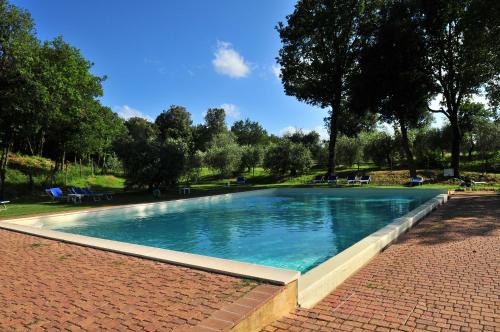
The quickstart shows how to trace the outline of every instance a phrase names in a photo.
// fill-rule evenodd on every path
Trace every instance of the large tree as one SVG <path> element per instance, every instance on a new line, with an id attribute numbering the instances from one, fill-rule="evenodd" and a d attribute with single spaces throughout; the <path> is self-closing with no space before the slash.
<path id="1" fill-rule="evenodd" d="M 34 79 L 33 74 L 37 59 L 38 42 L 34 35 L 34 25 L 29 13 L 9 4 L 6 0 L 0 0 L 0 196 L 4 195 L 4 186 L 10 151 L 15 140 L 26 135 L 29 131 L 30 123 L 34 116 L 32 107 L 33 103 L 32 97 L 38 93 L 38 87 Z"/>
<path id="2" fill-rule="evenodd" d="M 369 15 L 372 1 L 352 0 L 299 0 L 293 13 L 287 17 L 287 23 L 280 22 L 277 27 L 282 43 L 277 60 L 281 67 L 281 77 L 286 94 L 294 96 L 299 100 L 323 108 L 330 108 L 329 129 L 330 138 L 329 142 L 328 173 L 332 174 L 335 170 L 335 146 L 342 116 L 342 101 L 345 97 L 347 89 L 346 80 L 354 70 L 356 63 L 360 27 Z"/>
<path id="3" fill-rule="evenodd" d="M 452 133 L 452 165 L 456 177 L 460 177 L 460 147 L 463 135 L 461 120 L 464 116 L 463 112 L 468 109 L 461 106 L 468 97 L 481 92 L 483 88 L 495 86 L 498 82 L 500 73 L 499 65 L 500 49 L 500 1 L 470 0 L 420 0 L 420 15 L 425 33 L 425 45 L 430 61 L 427 71 L 437 83 L 441 94 L 443 107 L 431 111 L 443 113 L 450 122 Z"/>
<path id="4" fill-rule="evenodd" d="M 231 130 L 236 136 L 238 144 L 243 145 L 254 145 L 263 144 L 267 139 L 267 132 L 259 123 L 255 121 L 251 121 L 247 118 L 245 121 L 241 120 L 237 121 L 231 126 Z"/>
<path id="5" fill-rule="evenodd" d="M 187 142 L 191 141 L 191 128 L 192 122 L 190 113 L 186 109 L 185 107 L 173 105 L 167 110 L 165 110 L 156 118 L 155 123 L 159 131 L 160 138 L 165 139 L 169 137 L 175 139 L 181 139 Z"/>
<path id="6" fill-rule="evenodd" d="M 419 25 L 416 7 L 411 1 L 388 1 L 381 6 L 371 29 L 367 29 L 360 53 L 360 71 L 353 77 L 351 93 L 351 106 L 362 111 L 369 110 L 380 115 L 381 120 L 394 124 L 400 129 L 402 147 L 406 157 L 406 161 L 411 177 L 416 177 L 416 167 L 409 137 L 409 130 L 425 123 L 428 118 L 427 104 L 435 92 L 434 84 L 431 77 L 421 70 L 426 66 L 426 51 L 424 45 L 424 39 L 419 30 Z"/>

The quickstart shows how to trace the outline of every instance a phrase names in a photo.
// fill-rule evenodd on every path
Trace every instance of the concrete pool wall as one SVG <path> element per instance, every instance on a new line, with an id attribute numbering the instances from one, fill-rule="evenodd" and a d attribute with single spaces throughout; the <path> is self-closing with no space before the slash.
<path id="1" fill-rule="evenodd" d="M 311 307 L 334 289 L 404 232 L 439 205 L 447 201 L 447 190 L 435 189 L 403 189 L 349 188 L 275 188 L 238 193 L 192 198 L 163 202 L 112 207 L 52 215 L 6 220 L 0 221 L 1 228 L 61 241 L 134 256 L 235 276 L 255 279 L 279 285 L 287 285 L 298 280 L 297 296 L 298 304 L 304 307 Z M 43 223 L 62 222 L 69 225 L 89 217 L 89 214 L 100 215 L 121 213 L 125 215 L 132 211 L 147 214 L 167 211 L 171 207 L 176 207 L 187 202 L 193 202 L 197 204 L 209 204 L 210 202 L 228 200 L 235 196 L 242 197 L 258 196 L 264 194 L 279 193 L 286 191 L 294 191 L 304 193 L 323 193 L 327 195 L 341 195 L 345 197 L 356 197 L 362 192 L 365 197 L 381 197 L 389 195 L 408 194 L 415 196 L 428 196 L 430 192 L 434 197 L 410 212 L 368 236 L 301 276 L 298 271 L 277 268 L 225 259 L 145 246 L 61 232 L 42 228 Z"/>

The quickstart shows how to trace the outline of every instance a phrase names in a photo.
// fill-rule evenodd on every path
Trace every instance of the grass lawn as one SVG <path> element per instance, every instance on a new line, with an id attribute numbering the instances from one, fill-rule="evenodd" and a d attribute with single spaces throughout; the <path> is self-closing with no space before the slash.
<path id="1" fill-rule="evenodd" d="M 51 213 L 119 205 L 154 202 L 190 197 L 194 197 L 227 193 L 250 190 L 283 187 L 317 187 L 380 188 L 405 188 L 408 181 L 408 170 L 398 170 L 390 171 L 377 169 L 364 164 L 358 168 L 338 168 L 337 175 L 344 180 L 348 175 L 357 172 L 371 175 L 373 183 L 369 185 L 352 185 L 342 184 L 338 185 L 318 184 L 308 184 L 317 175 L 325 174 L 324 168 L 313 168 L 307 174 L 292 178 L 282 179 L 276 179 L 271 176 L 262 168 L 256 168 L 254 172 L 243 173 L 249 184 L 241 186 L 234 185 L 235 178 L 220 178 L 207 169 L 202 170 L 200 180 L 196 183 L 191 185 L 192 189 L 190 196 L 180 195 L 175 188 L 163 192 L 161 198 L 154 198 L 152 194 L 144 191 L 127 192 L 123 191 L 124 179 L 113 175 L 90 175 L 79 177 L 73 174 L 71 180 L 68 185 L 86 186 L 91 187 L 95 190 L 110 190 L 116 193 L 112 201 L 103 200 L 99 202 L 85 201 L 80 204 L 53 202 L 44 193 L 42 189 L 35 189 L 28 195 L 18 188 L 26 185 L 26 177 L 18 171 L 13 171 L 10 178 L 9 189 L 19 190 L 19 195 L 7 197 L 11 202 L 6 210 L 0 210 L 0 219 L 33 214 Z M 429 183 L 422 186 L 414 187 L 416 190 L 428 188 L 461 189 L 456 182 L 439 179 L 440 170 L 418 172 L 428 179 L 433 179 L 433 183 Z M 491 183 L 486 186 L 478 186 L 477 189 L 500 190 L 500 174 L 488 174 L 486 180 Z M 482 175 L 476 172 L 464 172 L 464 175 L 477 179 Z M 234 183 L 229 188 L 225 185 L 229 182 Z"/>

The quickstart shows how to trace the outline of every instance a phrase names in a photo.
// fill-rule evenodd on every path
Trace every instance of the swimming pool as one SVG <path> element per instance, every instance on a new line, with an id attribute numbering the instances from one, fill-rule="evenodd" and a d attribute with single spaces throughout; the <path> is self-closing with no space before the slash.
<path id="1" fill-rule="evenodd" d="M 74 214 L 72 218 L 40 218 L 34 226 L 39 228 L 190 253 L 306 272 L 315 267 L 434 197 L 442 191 L 430 190 L 402 190 L 362 189 L 347 190 L 339 189 L 287 189 L 283 188 L 165 202 L 146 205 L 142 208 L 133 207 L 108 209 L 103 211 Z"/>

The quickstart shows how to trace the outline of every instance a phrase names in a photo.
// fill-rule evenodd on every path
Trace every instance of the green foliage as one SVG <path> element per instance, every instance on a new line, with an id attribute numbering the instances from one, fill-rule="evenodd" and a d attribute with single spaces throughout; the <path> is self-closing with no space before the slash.
<path id="1" fill-rule="evenodd" d="M 279 143 L 270 147 L 265 154 L 263 165 L 265 169 L 269 170 L 271 174 L 281 177 L 289 175 L 292 176 L 296 176 L 305 172 L 312 166 L 312 159 L 310 151 L 301 143 L 295 143 L 287 139 L 282 139 Z"/>
<path id="2" fill-rule="evenodd" d="M 249 119 L 244 120 L 235 121 L 231 128 L 231 132 L 235 134 L 239 145 L 255 145 L 262 144 L 266 143 L 267 139 L 267 133 L 265 129 L 257 122 L 250 121 Z"/>
<path id="3" fill-rule="evenodd" d="M 331 108 L 331 114 L 328 127 L 330 131 L 329 168 L 328 172 L 333 173 L 335 166 L 334 159 L 336 137 L 339 129 L 338 123 L 343 123 L 342 114 L 345 110 L 342 105 L 347 89 L 347 82 L 350 75 L 354 72 L 358 50 L 360 29 L 371 14 L 373 1 L 365 1 L 351 0 L 347 1 L 327 0 L 316 1 L 306 0 L 299 0 L 296 5 L 293 13 L 288 16 L 286 24 L 280 22 L 277 27 L 282 44 L 277 60 L 281 67 L 281 78 L 286 94 L 294 96 L 301 101 L 324 108 Z"/>
<path id="4" fill-rule="evenodd" d="M 171 138 L 176 139 L 182 139 L 186 141 L 191 141 L 191 128 L 192 122 L 190 113 L 186 109 L 185 107 L 172 105 L 168 110 L 164 111 L 156 118 L 155 123 L 159 131 L 159 135 L 161 139 Z"/>
<path id="5" fill-rule="evenodd" d="M 345 136 L 339 136 L 337 140 L 336 149 L 335 155 L 337 164 L 341 164 L 345 166 L 350 167 L 355 163 L 359 163 L 362 159 L 363 146 L 361 140 L 357 137 L 352 138 Z"/>
<path id="6" fill-rule="evenodd" d="M 251 169 L 254 173 L 256 167 L 261 165 L 264 155 L 264 150 L 261 146 L 257 145 L 247 145 L 242 147 L 241 166 L 244 170 L 246 168 L 249 172 Z"/>
<path id="7" fill-rule="evenodd" d="M 318 160 L 321 149 L 321 145 L 320 138 L 319 134 L 315 131 L 311 131 L 306 134 L 301 129 L 289 132 L 284 135 L 284 138 L 298 144 L 298 143 L 302 144 L 307 148 L 308 148 L 311 153 L 312 159 Z"/>
<path id="8" fill-rule="evenodd" d="M 366 161 L 370 160 L 374 162 L 377 166 L 387 166 L 392 168 L 395 164 L 395 160 L 397 157 L 397 149 L 395 140 L 392 136 L 384 132 L 377 131 L 372 133 L 367 134 L 366 142 L 363 148 L 363 154 Z"/>
<path id="9" fill-rule="evenodd" d="M 218 172 L 220 177 L 233 175 L 239 168 L 241 161 L 242 149 L 236 142 L 234 135 L 233 133 L 225 131 L 220 133 L 213 138 L 205 155 L 205 162 L 207 166 Z"/>

